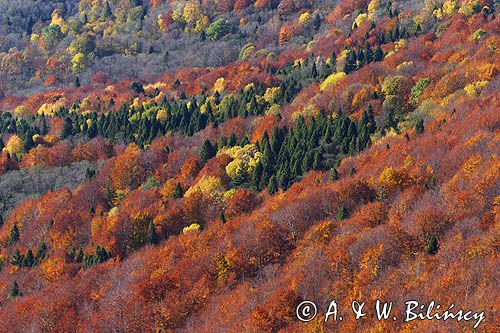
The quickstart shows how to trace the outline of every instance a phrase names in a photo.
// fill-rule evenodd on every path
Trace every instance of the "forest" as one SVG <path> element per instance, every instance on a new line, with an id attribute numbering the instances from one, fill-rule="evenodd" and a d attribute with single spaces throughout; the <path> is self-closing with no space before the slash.
<path id="1" fill-rule="evenodd" d="M 497 1 L 490 0 L 344 0 L 102 0 L 38 1 L 0 0 L 0 332 L 498 332 L 500 328 L 500 102 L 500 30 Z M 406 300 L 431 301 L 486 313 L 477 330 L 469 321 L 430 321 L 378 320 L 373 312 L 360 320 L 349 314 L 341 321 L 327 321 L 322 311 L 310 322 L 297 319 L 296 307 L 308 299 L 325 306 L 334 299 L 341 305 L 363 300 L 371 308 L 378 299 L 398 304 L 396 316 L 402 319 Z"/>

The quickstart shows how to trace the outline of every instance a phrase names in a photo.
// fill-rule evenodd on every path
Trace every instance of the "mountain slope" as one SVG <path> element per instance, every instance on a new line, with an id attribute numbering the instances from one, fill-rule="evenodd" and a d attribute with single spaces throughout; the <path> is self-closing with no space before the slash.
<path id="1" fill-rule="evenodd" d="M 2 192 L 0 243 L 0 331 L 118 331 L 239 332 L 470 331 L 475 321 L 404 321 L 404 303 L 409 299 L 486 312 L 479 330 L 494 333 L 500 325 L 498 292 L 500 263 L 499 184 L 499 27 L 495 3 L 474 1 L 413 2 L 299 2 L 281 1 L 162 2 L 106 1 L 100 7 L 111 11 L 95 13 L 91 3 L 80 1 L 78 10 L 57 13 L 65 23 L 76 16 L 89 15 L 83 29 L 97 29 L 96 43 L 104 42 L 106 28 L 132 33 L 120 24 L 143 23 L 134 27 L 134 38 L 153 47 L 152 54 L 106 54 L 78 73 L 78 84 L 69 88 L 76 75 L 61 67 L 57 85 L 36 93 L 8 94 L 2 99 L 0 174 L 2 183 L 29 168 L 58 171 L 69 166 L 81 174 L 63 187 L 13 205 Z M 168 55 L 177 64 L 160 69 L 144 66 L 171 35 L 177 34 L 181 44 L 196 50 L 200 63 L 194 63 L 183 47 Z M 367 302 L 366 308 L 373 309 L 376 300 L 394 302 L 396 320 L 378 321 L 371 310 L 365 320 L 356 320 L 349 309 L 354 300 Z M 150 41 L 148 24 L 158 12 L 171 10 L 172 27 Z M 318 316 L 307 324 L 297 319 L 296 308 L 305 299 L 318 304 Z M 345 315 L 343 321 L 325 321 L 326 308 L 335 299 Z M 102 70 L 122 56 L 138 62 L 123 69 Z M 64 35 L 51 52 L 64 52 L 61 46 L 82 35 Z M 216 50 L 214 64 L 197 45 Z M 125 8 L 142 19 L 119 16 Z M 217 19 L 222 17 L 233 24 L 231 29 Z M 247 37 L 238 37 L 244 28 Z"/>

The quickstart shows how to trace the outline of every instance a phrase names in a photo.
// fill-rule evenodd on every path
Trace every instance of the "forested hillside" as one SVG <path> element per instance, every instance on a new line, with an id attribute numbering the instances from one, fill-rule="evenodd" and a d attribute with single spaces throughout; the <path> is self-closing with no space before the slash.
<path id="1" fill-rule="evenodd" d="M 348 315 L 341 321 L 326 321 L 323 308 L 313 321 L 299 322 L 295 309 L 304 299 L 327 305 L 332 299 L 347 307 L 356 299 L 371 304 L 380 299 L 402 305 L 408 300 L 437 301 L 487 313 L 477 332 L 500 331 L 500 159 L 500 77 L 498 2 L 485 0 L 367 1 L 277 0 L 132 0 L 30 1 L 0 0 L 0 332 L 471 332 L 473 324 L 465 321 L 378 321 L 372 312 L 360 321 Z M 402 318 L 404 308 L 399 305 L 396 315 Z"/>

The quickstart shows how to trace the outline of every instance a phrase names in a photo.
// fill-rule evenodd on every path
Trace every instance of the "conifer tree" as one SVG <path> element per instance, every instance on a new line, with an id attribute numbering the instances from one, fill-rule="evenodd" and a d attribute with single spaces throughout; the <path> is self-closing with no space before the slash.
<path id="1" fill-rule="evenodd" d="M 320 155 L 318 151 L 315 151 L 313 155 L 313 162 L 312 166 L 313 170 L 320 170 L 321 168 L 321 159 Z"/>
<path id="2" fill-rule="evenodd" d="M 272 150 L 268 141 L 264 141 L 266 142 L 263 142 L 264 147 L 264 151 L 261 159 L 264 169 L 264 173 L 265 175 L 269 175 L 273 173 L 274 171 L 276 161 L 275 156 Z"/>
<path id="3" fill-rule="evenodd" d="M 365 44 L 364 53 L 364 58 L 366 63 L 369 63 L 373 61 L 373 57 L 374 55 L 371 49 L 369 43 Z"/>
<path id="4" fill-rule="evenodd" d="M 350 50 L 348 50 L 345 61 L 343 72 L 346 72 L 344 73 L 348 74 L 357 69 L 356 60 L 356 55 L 354 51 Z"/>
<path id="5" fill-rule="evenodd" d="M 37 251 L 37 253 L 35 259 L 35 263 L 38 264 L 45 258 L 47 249 L 47 245 L 44 243 L 42 243 L 39 247 Z"/>
<path id="6" fill-rule="evenodd" d="M 231 133 L 228 141 L 228 146 L 231 147 L 236 146 L 237 142 L 237 139 L 235 133 Z"/>
<path id="7" fill-rule="evenodd" d="M 359 47 L 357 53 L 357 60 L 358 60 L 360 64 L 364 64 L 366 59 L 365 58 L 363 50 L 361 47 Z"/>
<path id="8" fill-rule="evenodd" d="M 313 26 L 314 30 L 318 31 L 321 25 L 321 18 L 318 12 L 314 17 L 313 22 Z"/>
<path id="9" fill-rule="evenodd" d="M 377 62 L 382 61 L 384 57 L 384 54 L 380 46 L 377 46 L 374 52 L 373 56 L 373 60 Z"/>
<path id="10" fill-rule="evenodd" d="M 15 266 L 19 266 L 19 268 L 22 264 L 24 258 L 25 257 L 20 254 L 20 250 L 18 249 L 16 249 L 14 253 L 11 255 L 10 259 L 10 263 Z"/>
<path id="11" fill-rule="evenodd" d="M 30 267 L 30 268 L 34 266 L 35 262 L 33 253 L 31 249 L 28 249 L 27 255 L 26 255 L 24 264 L 22 265 L 25 267 Z"/>
<path id="12" fill-rule="evenodd" d="M 8 242 L 9 246 L 13 244 L 19 240 L 20 236 L 19 230 L 17 224 L 14 224 L 10 231 Z"/>
<path id="13" fill-rule="evenodd" d="M 272 195 L 276 193 L 278 191 L 278 187 L 277 180 L 275 175 L 272 175 L 269 180 L 267 187 L 268 192 Z"/>
<path id="14" fill-rule="evenodd" d="M 75 260 L 77 263 L 81 263 L 83 260 L 84 256 L 82 247 L 80 247 L 76 254 L 75 259 Z"/>
<path id="15" fill-rule="evenodd" d="M 200 153 L 200 157 L 203 163 L 205 163 L 210 159 L 216 155 L 216 151 L 215 149 L 209 140 L 205 140 L 205 141 L 202 146 Z"/>
<path id="16" fill-rule="evenodd" d="M 424 123 L 423 119 L 419 119 L 415 127 L 416 133 L 418 134 L 422 134 L 424 131 Z"/>
<path id="17" fill-rule="evenodd" d="M 15 280 L 11 288 L 8 293 L 7 298 L 7 299 L 11 299 L 20 296 L 22 296 L 22 294 L 19 288 L 19 286 L 16 280 Z"/>
<path id="18" fill-rule="evenodd" d="M 318 72 L 316 63 L 313 59 L 313 63 L 311 71 L 311 76 L 314 80 L 315 79 L 318 77 Z"/>
<path id="19" fill-rule="evenodd" d="M 63 129 L 61 133 L 61 138 L 64 139 L 74 134 L 74 131 L 72 119 L 70 117 L 66 117 L 64 121 Z"/>
<path id="20" fill-rule="evenodd" d="M 155 227 L 152 220 L 149 224 L 148 227 L 148 243 L 154 245 L 158 244 L 158 237 L 155 230 Z"/>
<path id="21" fill-rule="evenodd" d="M 370 103 L 367 111 L 363 111 L 362 116 L 359 122 L 358 129 L 359 127 L 359 134 L 357 140 L 357 147 L 360 152 L 369 146 L 371 142 L 370 135 L 374 133 L 376 129 L 376 125 L 373 114 L 373 109 Z"/>
<path id="22" fill-rule="evenodd" d="M 384 120 L 384 128 L 388 130 L 389 130 L 392 128 L 396 130 L 397 130 L 397 122 L 395 118 L 394 113 L 391 109 L 387 114 Z"/>
<path id="23" fill-rule="evenodd" d="M 289 188 L 291 181 L 290 174 L 289 176 L 288 164 L 284 164 L 284 165 L 278 172 L 277 181 L 278 179 L 278 186 L 283 189 L 285 190 Z"/>
<path id="24" fill-rule="evenodd" d="M 332 70 L 332 72 L 335 72 L 336 70 L 336 55 L 334 51 L 333 51 L 330 58 L 330 66 Z"/>
<path id="25" fill-rule="evenodd" d="M 236 171 L 235 178 L 234 176 L 233 182 L 235 186 L 239 186 L 247 182 L 248 180 L 248 175 L 247 171 L 243 168 L 238 168 Z"/>
<path id="26" fill-rule="evenodd" d="M 415 36 L 417 36 L 422 32 L 422 28 L 421 28 L 420 24 L 417 24 L 415 31 Z"/>
<path id="27" fill-rule="evenodd" d="M 223 224 L 227 223 L 226 222 L 226 219 L 225 215 L 223 211 L 221 211 L 220 214 L 220 219 Z"/>
<path id="28" fill-rule="evenodd" d="M 348 211 L 342 203 L 338 208 L 336 216 L 337 221 L 340 221 L 346 219 L 348 215 Z"/>
<path id="29" fill-rule="evenodd" d="M 251 185 L 256 191 L 260 191 L 262 188 L 262 183 L 263 167 L 261 162 L 259 161 L 255 167 L 252 173 L 251 180 Z"/>
<path id="30" fill-rule="evenodd" d="M 110 175 L 108 179 L 104 188 L 104 197 L 105 205 L 106 205 L 108 209 L 112 207 L 116 198 L 116 193 L 113 188 L 112 183 L 112 182 Z"/>
<path id="31" fill-rule="evenodd" d="M 333 181 L 337 181 L 339 179 L 339 175 L 337 170 L 336 168 L 332 168 L 331 171 L 330 175 L 330 179 L 333 183 Z"/>
<path id="32" fill-rule="evenodd" d="M 183 197 L 184 193 L 184 191 L 180 183 L 177 183 L 177 184 L 174 191 L 173 195 L 174 199 L 179 199 Z"/>
<path id="33" fill-rule="evenodd" d="M 426 248 L 426 254 L 431 255 L 435 255 L 438 251 L 439 247 L 438 240 L 435 234 L 434 235 L 433 233 L 429 239 L 428 244 Z"/>
<path id="34" fill-rule="evenodd" d="M 48 133 L 48 128 L 45 116 L 46 115 L 42 114 L 41 125 L 40 131 L 40 135 L 44 136 L 45 135 Z M 1 141 L 0 144 L 0 150 L 4 147 L 1 147 Z"/>
<path id="35" fill-rule="evenodd" d="M 111 8 L 108 1 L 106 0 L 104 3 L 103 13 L 103 17 L 105 18 L 109 18 L 113 15 L 112 14 Z"/>

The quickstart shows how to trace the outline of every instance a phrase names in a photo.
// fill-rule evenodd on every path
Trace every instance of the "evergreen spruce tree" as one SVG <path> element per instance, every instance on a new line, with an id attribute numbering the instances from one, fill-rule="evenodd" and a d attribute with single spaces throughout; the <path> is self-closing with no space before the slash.
<path id="1" fill-rule="evenodd" d="M 240 144 L 242 146 L 244 146 L 250 144 L 250 140 L 248 136 L 244 136 L 241 141 Z"/>
<path id="2" fill-rule="evenodd" d="M 21 267 L 24 257 L 25 256 L 22 256 L 19 249 L 16 249 L 14 253 L 11 255 L 10 260 L 9 260 L 12 265 Z"/>
<path id="3" fill-rule="evenodd" d="M 205 163 L 210 159 L 216 155 L 216 151 L 215 149 L 209 140 L 205 140 L 201 148 L 200 155 L 200 157 L 203 163 Z"/>
<path id="4" fill-rule="evenodd" d="M 227 141 L 226 137 L 220 137 L 218 141 L 217 142 L 217 149 L 219 150 L 225 147 L 226 145 L 227 147 Z"/>
<path id="5" fill-rule="evenodd" d="M 7 299 L 11 299 L 20 296 L 22 296 L 22 294 L 19 288 L 19 286 L 16 280 L 15 280 L 11 288 L 8 293 L 7 298 Z"/>
<path id="6" fill-rule="evenodd" d="M 41 126 L 40 131 L 40 135 L 44 136 L 45 135 L 48 133 L 48 128 L 45 116 L 46 115 L 42 114 Z M 1 147 L 1 142 L 0 145 L 0 150 L 4 147 Z"/>
<path id="7" fill-rule="evenodd" d="M 360 47 L 359 46 L 357 53 L 357 60 L 358 60 L 360 64 L 364 64 L 366 60 L 365 57 L 363 49 Z"/>
<path id="8" fill-rule="evenodd" d="M 348 74 L 357 69 L 356 60 L 356 55 L 354 51 L 350 50 L 347 53 L 344 66 L 343 72 L 347 74 Z"/>
<path id="9" fill-rule="evenodd" d="M 423 119 L 419 119 L 415 127 L 416 133 L 418 134 L 422 134 L 424 131 L 424 123 Z"/>
<path id="10" fill-rule="evenodd" d="M 310 170 L 311 170 L 313 163 L 313 152 L 310 151 L 306 153 L 304 158 L 302 161 L 302 171 L 306 172 Z"/>
<path id="11" fill-rule="evenodd" d="M 269 141 L 264 142 L 264 138 L 263 141 L 264 151 L 261 159 L 263 167 L 264 167 L 264 172 L 263 172 L 265 176 L 269 176 L 274 173 L 276 165 L 276 159 L 274 154 L 270 146 Z"/>
<path id="12" fill-rule="evenodd" d="M 351 155 L 352 155 L 358 152 L 358 144 L 356 136 L 353 136 L 349 144 L 349 149 L 348 153 Z"/>
<path id="13" fill-rule="evenodd" d="M 64 139 L 74 134 L 74 130 L 72 120 L 70 117 L 66 117 L 64 121 L 63 129 L 61 133 L 61 138 Z"/>
<path id="14" fill-rule="evenodd" d="M 373 60 L 377 62 L 382 61 L 384 57 L 384 54 L 380 46 L 377 46 L 374 52 L 373 56 Z"/>
<path id="15" fill-rule="evenodd" d="M 175 199 L 179 199 L 183 197 L 184 193 L 184 191 L 180 183 L 177 183 L 176 187 L 174 191 L 173 196 Z"/>
<path id="16" fill-rule="evenodd" d="M 374 133 L 376 129 L 376 125 L 373 114 L 373 109 L 370 103 L 367 111 L 363 111 L 362 116 L 358 124 L 359 132 L 357 139 L 357 147 L 360 152 L 370 145 L 371 141 L 370 135 Z"/>
<path id="17" fill-rule="evenodd" d="M 135 91 L 138 94 L 143 94 L 144 92 L 144 90 L 143 85 L 137 82 L 133 82 L 131 86 L 131 89 Z"/>
<path id="18" fill-rule="evenodd" d="M 103 13 L 103 17 L 105 18 L 109 18 L 113 15 L 112 14 L 111 8 L 108 1 L 106 0 L 104 3 Z"/>
<path id="19" fill-rule="evenodd" d="M 236 146 L 237 142 L 237 139 L 235 133 L 231 133 L 228 141 L 228 146 L 231 147 Z"/>
<path id="20" fill-rule="evenodd" d="M 348 211 L 343 204 L 341 204 L 338 209 L 336 215 L 336 216 L 337 221 L 340 221 L 346 219 L 349 213 L 348 212 Z"/>
<path id="21" fill-rule="evenodd" d="M 26 254 L 25 260 L 25 264 L 22 266 L 28 267 L 30 268 L 34 266 L 35 262 L 35 259 L 33 253 L 31 249 L 28 249 L 27 256 Z"/>
<path id="22" fill-rule="evenodd" d="M 259 161 L 255 167 L 252 173 L 251 180 L 251 187 L 257 191 L 260 191 L 262 188 L 262 183 L 263 167 L 261 162 Z"/>
<path id="23" fill-rule="evenodd" d="M 314 16 L 313 23 L 313 27 L 315 31 L 318 31 L 321 25 L 321 18 L 319 14 L 318 13 Z"/>
<path id="24" fill-rule="evenodd" d="M 330 181 L 337 181 L 339 179 L 339 175 L 337 170 L 336 168 L 332 168 L 331 170 L 330 177 Z"/>
<path id="25" fill-rule="evenodd" d="M 272 195 L 276 193 L 278 190 L 278 185 L 277 180 L 275 175 L 272 175 L 269 180 L 267 187 L 267 191 Z"/>
<path id="26" fill-rule="evenodd" d="M 335 72 L 336 70 L 336 56 L 335 52 L 332 52 L 331 56 L 330 57 L 330 66 L 332 70 L 332 72 Z"/>
<path id="27" fill-rule="evenodd" d="M 364 53 L 364 58 L 366 63 L 369 63 L 373 61 L 374 54 L 373 53 L 371 49 L 369 44 L 367 43 L 365 44 Z"/>
<path id="28" fill-rule="evenodd" d="M 111 178 L 110 176 L 108 180 L 106 183 L 104 190 L 104 198 L 106 206 L 108 209 L 112 207 L 113 207 L 115 199 L 116 199 L 116 193 L 113 188 Z"/>
<path id="29" fill-rule="evenodd" d="M 32 34 L 33 30 L 34 29 L 32 29 L 35 22 L 34 21 L 32 16 L 30 15 L 28 18 L 26 25 L 26 33 L 29 37 Z"/>
<path id="30" fill-rule="evenodd" d="M 23 143 L 24 141 L 23 147 L 24 151 L 28 151 L 34 146 L 33 135 L 34 134 L 31 130 L 27 130 L 25 134 L 23 136 Z"/>
<path id="31" fill-rule="evenodd" d="M 247 172 L 244 168 L 238 168 L 236 171 L 236 172 L 235 176 L 233 180 L 233 184 L 236 186 L 239 186 L 247 182 L 249 176 Z"/>
<path id="32" fill-rule="evenodd" d="M 387 114 L 384 120 L 384 128 L 388 130 L 389 130 L 392 128 L 396 130 L 397 132 L 397 122 L 395 118 L 394 113 L 391 109 Z"/>
<path id="33" fill-rule="evenodd" d="M 315 79 L 318 77 L 318 72 L 316 62 L 313 60 L 312 64 L 311 75 L 312 78 Z"/>
<path id="34" fill-rule="evenodd" d="M 8 242 L 9 246 L 13 244 L 19 240 L 20 236 L 19 230 L 17 224 L 14 224 L 10 231 Z"/>
<path id="35" fill-rule="evenodd" d="M 422 28 L 421 28 L 420 24 L 417 24 L 415 31 L 415 36 L 417 36 L 422 32 Z"/>
<path id="36" fill-rule="evenodd" d="M 277 176 L 278 184 L 279 188 L 281 188 L 285 190 L 289 188 L 291 181 L 291 179 L 289 173 L 289 169 L 287 164 L 284 164 L 280 169 Z"/>
<path id="37" fill-rule="evenodd" d="M 435 255 L 438 251 L 439 247 L 438 240 L 435 234 L 434 235 L 433 233 L 429 239 L 428 244 L 426 248 L 426 254 L 431 255 Z"/>
<path id="38" fill-rule="evenodd" d="M 226 222 L 226 219 L 225 215 L 223 211 L 221 211 L 220 214 L 220 219 L 223 224 L 227 223 Z"/>
<path id="39" fill-rule="evenodd" d="M 80 247 L 76 254 L 75 259 L 75 260 L 77 263 L 81 263 L 83 260 L 84 256 L 82 247 Z"/>
<path id="40" fill-rule="evenodd" d="M 313 155 L 313 160 L 312 169 L 315 170 L 320 170 L 321 168 L 321 157 L 319 152 L 317 151 L 315 151 Z"/>
<path id="41" fill-rule="evenodd" d="M 158 237 L 155 230 L 155 227 L 152 220 L 149 224 L 148 227 L 148 243 L 154 245 L 158 244 Z"/>
<path id="42" fill-rule="evenodd" d="M 37 253 L 35 259 L 35 263 L 38 264 L 45 258 L 47 249 L 47 245 L 44 243 L 42 243 L 39 247 L 37 251 Z"/>

